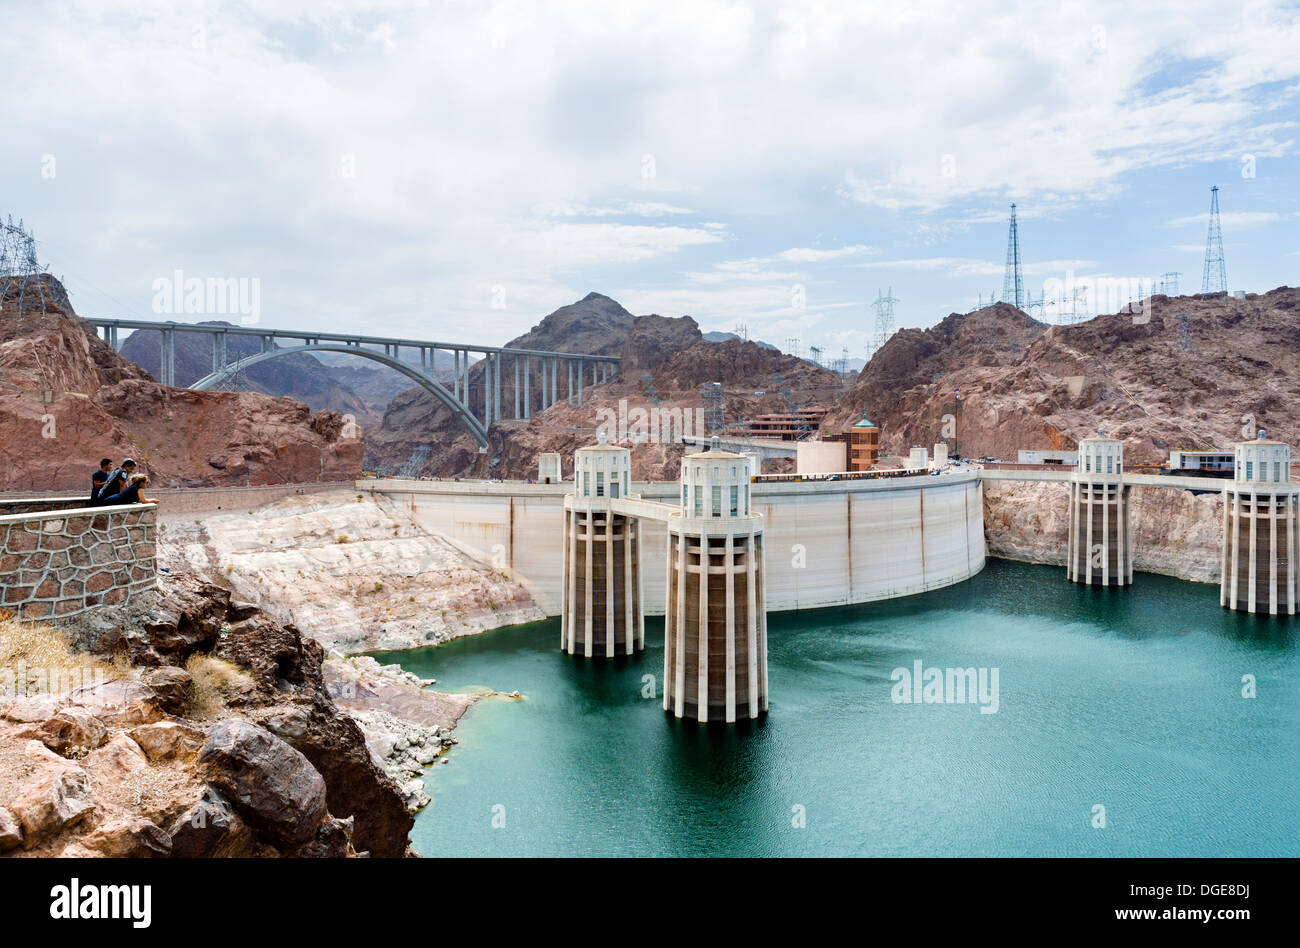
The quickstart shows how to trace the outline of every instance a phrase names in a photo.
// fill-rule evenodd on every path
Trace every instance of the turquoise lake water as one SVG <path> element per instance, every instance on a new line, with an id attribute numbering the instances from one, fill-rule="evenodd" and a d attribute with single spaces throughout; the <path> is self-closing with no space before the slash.
<path id="1" fill-rule="evenodd" d="M 520 690 L 525 700 L 485 698 L 462 719 L 449 763 L 428 769 L 425 785 L 434 802 L 418 816 L 412 842 L 424 856 L 620 855 L 625 856 L 925 856 L 929 855 L 1300 856 L 1300 620 L 1242 616 L 1219 608 L 1218 588 L 1140 573 L 1128 590 L 1092 589 L 1068 583 L 1061 569 L 990 560 L 984 573 L 956 587 L 892 602 L 769 616 L 770 714 L 756 723 L 703 726 L 676 721 L 661 710 L 662 620 L 647 620 L 647 652 L 633 659 L 583 660 L 559 652 L 559 620 L 506 628 L 429 649 L 382 656 L 437 681 L 439 690 Z M 997 669 L 998 709 L 985 715 L 974 703 L 895 703 L 893 671 L 923 667 Z M 1254 675 L 1258 697 L 1242 697 L 1244 675 Z M 1098 805 L 1104 806 L 1105 827 L 1094 827 Z"/>

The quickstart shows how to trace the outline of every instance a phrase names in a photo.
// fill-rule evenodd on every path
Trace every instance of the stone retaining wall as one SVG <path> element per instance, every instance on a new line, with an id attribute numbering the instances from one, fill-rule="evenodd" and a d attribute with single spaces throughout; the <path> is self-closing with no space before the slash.
<path id="1" fill-rule="evenodd" d="M 122 603 L 156 584 L 156 535 L 157 507 L 148 504 L 94 508 L 75 506 L 83 501 L 62 498 L 0 502 L 5 515 L 0 516 L 0 608 L 19 614 L 22 619 L 70 618 L 98 605 Z M 7 513 L 13 507 L 27 508 Z"/>

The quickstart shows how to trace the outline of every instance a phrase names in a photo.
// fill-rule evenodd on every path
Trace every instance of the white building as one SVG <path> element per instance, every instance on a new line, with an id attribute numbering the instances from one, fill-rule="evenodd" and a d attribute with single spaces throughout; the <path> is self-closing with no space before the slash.
<path id="1" fill-rule="evenodd" d="M 1043 449 L 1022 450 L 1018 451 L 1017 462 L 1021 464 L 1060 464 L 1064 466 L 1072 466 L 1078 464 L 1078 451 L 1063 451 Z"/>
<path id="2" fill-rule="evenodd" d="M 538 483 L 545 484 L 557 484 L 562 482 L 561 457 L 558 453 L 549 452 L 538 454 Z"/>
<path id="3" fill-rule="evenodd" d="M 801 475 L 814 474 L 841 473 L 846 471 L 847 443 L 832 441 L 802 441 L 797 443 L 797 461 L 796 472 Z"/>
<path id="4" fill-rule="evenodd" d="M 603 431 L 598 434 L 598 444 L 577 449 L 575 453 L 575 497 L 582 499 L 607 497 L 615 499 L 628 496 L 630 489 L 630 451 L 626 448 L 608 445 L 606 436 Z"/>
<path id="5" fill-rule="evenodd" d="M 1131 584 L 1133 569 L 1133 538 L 1130 521 L 1130 488 L 1123 483 L 1123 444 L 1118 440 L 1099 437 L 1080 440 L 1075 472 L 1070 479 L 1070 518 L 1067 559 L 1067 576 L 1072 581 L 1089 585 L 1122 586 Z"/>
<path id="6" fill-rule="evenodd" d="M 580 448 L 575 452 L 574 492 L 565 496 L 564 547 L 565 551 L 562 592 L 561 648 L 570 654 L 591 658 L 633 654 L 644 649 L 644 613 L 641 585 L 641 536 L 639 519 L 614 513 L 611 503 L 628 496 L 630 485 L 630 450 L 608 445 L 603 431 L 597 445 Z"/>

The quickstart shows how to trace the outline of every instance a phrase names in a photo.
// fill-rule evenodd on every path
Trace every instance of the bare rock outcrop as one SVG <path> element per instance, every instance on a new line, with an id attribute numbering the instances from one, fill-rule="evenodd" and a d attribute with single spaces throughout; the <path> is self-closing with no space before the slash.
<path id="1" fill-rule="evenodd" d="M 1265 427 L 1271 436 L 1293 443 L 1300 437 L 1300 422 L 1291 410 L 1300 394 L 1300 329 L 1295 318 L 1300 289 L 1284 287 L 1244 298 L 1152 296 L 1149 312 L 1121 312 L 1070 325 L 1046 326 L 1004 303 L 966 314 L 951 314 L 932 329 L 900 329 L 874 356 L 822 427 L 826 431 L 842 431 L 865 413 L 881 427 L 884 452 L 904 455 L 910 445 L 956 439 L 962 455 L 1015 459 L 1017 449 L 1070 448 L 1099 429 L 1125 442 L 1126 462 L 1163 462 L 1175 448 L 1226 448 Z"/>
<path id="2" fill-rule="evenodd" d="M 164 567 L 196 571 L 231 588 L 238 599 L 254 603 L 283 622 L 307 629 L 324 645 L 345 653 L 403 649 L 439 644 L 457 636 L 543 618 L 543 614 L 526 590 L 503 572 L 441 536 L 424 530 L 407 510 L 385 499 L 342 490 L 288 498 L 260 507 L 251 513 L 213 516 L 192 524 L 176 523 L 160 538 L 159 553 Z M 163 624 L 170 636 L 172 626 L 198 636 L 202 631 L 193 621 L 167 615 Z"/>
<path id="3" fill-rule="evenodd" d="M 46 275 L 47 301 L 45 312 L 16 316 L 16 300 L 0 300 L 0 490 L 60 490 L 89 488 L 89 477 L 102 457 L 135 457 L 152 477 L 155 485 L 237 485 L 348 479 L 359 474 L 365 449 L 357 426 L 345 426 L 338 412 L 312 412 L 302 402 L 253 393 L 199 392 L 159 385 L 143 370 L 118 354 L 76 315 L 56 279 Z"/>
<path id="4" fill-rule="evenodd" d="M 231 602 L 229 592 L 192 576 L 173 575 L 150 608 L 120 607 L 118 622 L 131 625 L 145 615 L 169 617 L 154 627 L 159 640 L 118 634 L 109 609 L 75 638 L 92 653 L 119 652 L 113 677 L 100 670 L 95 681 L 69 691 L 18 696 L 0 701 L 0 850 L 34 855 L 183 856 L 348 856 L 365 852 L 381 858 L 407 855 L 411 822 L 405 795 L 375 760 L 357 723 L 335 704 L 324 681 L 321 646 L 245 603 Z M 119 644 L 137 642 L 136 663 L 123 672 Z M 50 629 L 42 654 L 55 654 L 56 633 Z M 175 665 L 149 665 L 160 649 Z M 190 628 L 217 629 L 217 636 L 182 634 Z"/>
<path id="5" fill-rule="evenodd" d="M 1195 494 L 1189 491 L 1139 486 L 1130 490 L 1135 569 L 1197 582 L 1216 583 L 1221 577 L 1222 499 L 1217 493 Z M 1057 483 L 984 482 L 983 486 L 985 535 L 988 555 L 1025 562 L 1065 566 L 1068 544 L 1068 486 Z"/>
<path id="6" fill-rule="evenodd" d="M 324 780 L 302 754 L 264 729 L 240 719 L 231 719 L 212 725 L 198 759 L 205 768 L 209 783 L 230 800 L 243 818 L 278 842 L 294 846 L 303 844 L 314 835 L 326 811 L 326 790 Z"/>
<path id="7" fill-rule="evenodd" d="M 366 656 L 341 657 L 328 658 L 324 666 L 326 682 L 337 704 L 355 720 L 365 735 L 367 746 L 405 794 L 408 809 L 414 813 L 430 802 L 422 780 L 423 769 L 436 762 L 444 750 L 457 742 L 452 733 L 461 716 L 483 695 L 475 693 L 442 694 L 425 688 L 429 683 L 395 665 L 381 665 L 373 658 Z"/>

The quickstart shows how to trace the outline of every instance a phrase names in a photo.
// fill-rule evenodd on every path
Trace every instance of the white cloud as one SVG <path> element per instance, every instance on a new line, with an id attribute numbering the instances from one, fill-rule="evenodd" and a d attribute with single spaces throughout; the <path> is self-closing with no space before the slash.
<path id="1" fill-rule="evenodd" d="M 943 272 L 945 276 L 952 277 L 1003 275 L 1006 269 L 1005 263 L 979 259 L 948 257 L 932 257 L 864 262 L 855 266 L 871 268 Z M 1079 270 L 1096 265 L 1094 260 L 1052 260 L 1050 261 L 1022 262 L 1021 271 L 1023 275 L 1063 273 L 1067 270 Z"/>
<path id="2" fill-rule="evenodd" d="M 688 215 L 694 213 L 689 209 L 662 202 L 616 200 L 607 204 L 597 205 L 575 202 L 563 204 L 541 204 L 533 209 L 540 216 L 561 217 L 596 217 L 631 216 L 649 218 L 655 218 L 676 215 Z"/>
<path id="3" fill-rule="evenodd" d="M 837 260 L 880 252 L 865 245 L 858 244 L 844 247 L 823 249 L 817 248 L 793 248 L 783 251 L 776 255 L 779 260 L 789 262 L 798 262 L 811 263 Z"/>
<path id="4" fill-rule="evenodd" d="M 1284 215 L 1274 212 L 1250 212 L 1244 211 L 1220 212 L 1221 226 L 1226 229 L 1240 229 L 1274 223 L 1281 220 Z M 1183 227 L 1191 225 L 1197 225 L 1203 228 L 1208 228 L 1209 216 L 1208 212 L 1200 215 L 1194 215 L 1171 220 L 1162 225 L 1166 227 Z"/>
<path id="5" fill-rule="evenodd" d="M 937 1 L 889 7 L 783 0 L 772 6 L 725 0 L 678 5 L 646 0 L 414 5 L 398 0 L 285 0 L 272 6 L 150 0 L 82 0 L 66 4 L 9 3 L 0 37 L 0 84 L 10 90 L 0 162 L 12 206 L 61 248 L 51 262 L 146 315 L 152 277 L 169 271 L 260 276 L 267 323 L 367 329 L 381 321 L 395 334 L 444 336 L 472 331 L 499 342 L 529 327 L 548 309 L 599 288 L 637 312 L 693 312 L 795 327 L 821 313 L 824 327 L 860 289 L 818 283 L 820 264 L 1000 277 L 1002 262 L 977 259 L 978 249 L 898 261 L 870 260 L 873 220 L 862 204 L 888 212 L 953 212 L 954 220 L 916 224 L 922 242 L 943 243 L 964 227 L 1003 219 L 1005 201 L 1020 199 L 1025 217 L 1058 215 L 1121 191 L 1134 170 L 1293 156 L 1300 24 L 1288 5 L 1252 4 L 1234 9 L 1172 1 L 1059 6 L 983 0 L 957 14 Z M 848 210 L 858 217 L 840 247 L 811 247 L 822 216 Z M 790 282 L 807 284 L 808 311 L 791 314 Z M 495 285 L 508 287 L 506 311 L 486 308 Z M 57 178 L 39 176 L 44 154 L 58 157 Z M 725 246 L 739 265 L 713 264 Z M 1225 230 L 1251 223 L 1224 213 Z"/>

